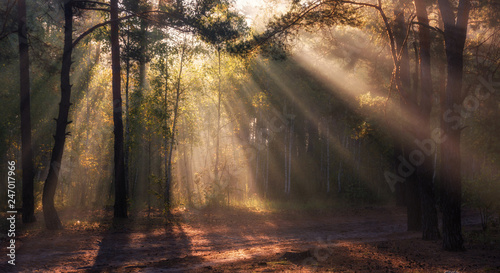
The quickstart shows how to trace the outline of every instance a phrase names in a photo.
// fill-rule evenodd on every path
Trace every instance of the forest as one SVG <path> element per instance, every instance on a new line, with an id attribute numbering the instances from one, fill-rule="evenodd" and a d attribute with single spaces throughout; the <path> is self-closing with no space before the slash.
<path id="1" fill-rule="evenodd" d="M 0 218 L 1 272 L 500 272 L 500 142 L 500 16 L 500 0 L 49 0 L 41 1 L 1 0 L 0 5 L 0 97 Z"/>

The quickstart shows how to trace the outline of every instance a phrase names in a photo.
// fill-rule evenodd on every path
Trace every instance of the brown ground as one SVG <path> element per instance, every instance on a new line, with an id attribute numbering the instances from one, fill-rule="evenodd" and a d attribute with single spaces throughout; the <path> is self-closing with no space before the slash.
<path id="1" fill-rule="evenodd" d="M 4 261 L 0 266 L 0 272 L 18 271 L 23 272 L 237 272 L 312 271 L 333 272 L 500 272 L 500 235 L 491 231 L 487 237 L 480 232 L 478 215 L 471 211 L 466 212 L 463 220 L 467 240 L 465 252 L 454 253 L 442 251 L 439 242 L 426 242 L 419 239 L 420 233 L 406 232 L 404 209 L 398 208 L 353 208 L 327 212 L 314 211 L 288 213 L 254 211 L 245 209 L 204 210 L 178 211 L 174 213 L 176 219 L 166 226 L 160 216 L 145 218 L 140 217 L 116 223 L 97 221 L 111 218 L 111 213 L 102 211 L 73 213 L 65 212 L 63 218 L 67 224 L 65 230 L 56 232 L 44 231 L 38 223 L 26 229 L 18 238 L 16 258 L 17 266 L 6 266 Z M 5 253 L 5 237 L 2 237 L 2 253 Z"/>

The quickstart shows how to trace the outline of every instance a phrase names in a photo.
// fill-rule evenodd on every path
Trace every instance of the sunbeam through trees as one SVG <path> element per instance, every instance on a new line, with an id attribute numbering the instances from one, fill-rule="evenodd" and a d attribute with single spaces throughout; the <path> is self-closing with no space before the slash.
<path id="1" fill-rule="evenodd" d="M 500 146 L 498 142 L 500 111 L 500 2 L 493 0 L 310 0 L 189 0 L 53 0 L 41 1 L 7 0 L 0 2 L 1 125 L 0 129 L 1 245 L 6 252 L 0 266 L 1 272 L 80 272 L 165 272 L 275 272 L 483 272 L 500 270 Z"/>

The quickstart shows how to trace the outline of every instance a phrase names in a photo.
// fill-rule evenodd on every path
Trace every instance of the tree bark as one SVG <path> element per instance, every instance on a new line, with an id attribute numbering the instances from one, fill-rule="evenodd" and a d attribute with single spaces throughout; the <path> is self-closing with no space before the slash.
<path id="1" fill-rule="evenodd" d="M 20 93 L 21 137 L 22 159 L 22 219 L 23 223 L 29 223 L 37 221 L 34 215 L 34 197 L 33 193 L 34 189 L 34 176 L 33 155 L 31 137 L 30 97 L 30 77 L 29 52 L 27 36 L 26 21 L 26 5 L 25 0 L 18 0 L 18 36 L 19 44 L 20 66 Z"/>
<path id="2" fill-rule="evenodd" d="M 71 95 L 70 72 L 72 61 L 71 59 L 72 51 L 73 13 L 72 0 L 64 3 L 65 28 L 64 29 L 64 47 L 61 71 L 61 99 L 59 105 L 59 112 L 56 121 L 56 133 L 54 136 L 55 142 L 52 151 L 49 171 L 44 186 L 42 200 L 45 223 L 46 227 L 51 230 L 61 229 L 62 225 L 54 205 L 54 198 L 58 181 L 66 136 L 66 129 L 68 122 L 69 109 L 71 105 L 70 100 Z"/>
<path id="3" fill-rule="evenodd" d="M 420 125 L 416 127 L 419 129 L 416 136 L 421 141 L 431 139 L 431 131 L 430 124 L 432 105 L 432 84 L 430 60 L 431 41 L 430 40 L 430 32 L 426 25 L 429 25 L 429 21 L 426 8 L 427 6 L 424 0 L 415 0 L 414 2 L 419 24 L 419 52 L 420 74 L 420 98 L 419 117 L 418 121 Z M 433 159 L 432 154 L 427 154 L 422 165 L 417 167 L 417 176 L 420 189 L 422 212 L 422 238 L 425 240 L 434 240 L 439 239 L 438 221 L 432 175 L 433 177 Z"/>
<path id="4" fill-rule="evenodd" d="M 441 124 L 446 138 L 444 142 L 441 146 L 442 162 L 441 170 L 440 174 L 442 186 L 443 231 L 443 246 L 445 250 L 454 251 L 459 251 L 464 249 L 461 231 L 461 161 L 460 149 L 461 125 L 450 121 L 453 118 L 460 120 L 460 114 L 451 110 L 455 105 L 462 105 L 463 54 L 467 31 L 467 27 L 470 9 L 470 0 L 460 0 L 456 20 L 451 3 L 447 0 L 438 0 L 439 7 L 444 24 L 445 49 L 447 58 L 447 81 L 444 98 L 445 113 L 442 118 Z"/>
<path id="5" fill-rule="evenodd" d="M 130 127 L 130 122 L 129 101 L 129 97 L 130 75 L 130 70 L 131 66 L 130 62 L 130 58 L 128 55 L 126 58 L 126 70 L 125 93 L 125 132 L 124 155 L 124 172 L 126 184 L 126 189 L 127 199 L 131 195 L 130 186 Z M 130 44 L 130 31 L 127 31 L 127 48 Z"/>
<path id="6" fill-rule="evenodd" d="M 114 214 L 114 218 L 127 218 L 127 210 L 126 183 L 125 178 L 124 155 L 123 145 L 124 139 L 123 131 L 122 108 L 121 88 L 120 65 L 119 29 L 118 14 L 118 0 L 110 0 L 111 30 L 110 36 L 111 42 L 112 76 L 113 113 L 114 131 L 114 164 L 115 193 Z"/>

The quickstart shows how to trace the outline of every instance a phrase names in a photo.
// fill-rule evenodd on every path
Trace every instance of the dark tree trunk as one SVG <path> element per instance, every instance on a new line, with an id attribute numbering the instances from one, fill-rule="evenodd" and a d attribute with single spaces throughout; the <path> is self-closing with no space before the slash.
<path id="1" fill-rule="evenodd" d="M 130 186 L 130 168 L 129 170 L 130 164 L 130 128 L 129 97 L 129 92 L 130 70 L 130 59 L 127 55 L 126 60 L 126 71 L 125 94 L 125 132 L 124 155 L 124 170 L 126 186 L 126 190 L 127 198 L 131 195 Z M 127 41 L 128 39 L 128 33 L 127 35 Z"/>
<path id="2" fill-rule="evenodd" d="M 394 11 L 395 17 L 394 37 L 395 39 L 397 52 L 401 54 L 399 65 L 396 69 L 396 81 L 402 97 L 401 107 L 407 109 L 410 116 L 415 117 L 417 113 L 416 109 L 417 97 L 414 91 L 411 87 L 411 82 L 409 58 L 409 54 L 407 44 L 405 40 L 407 34 L 405 20 L 405 12 L 399 0 Z M 404 186 L 407 210 L 407 226 L 408 230 L 421 230 L 421 211 L 420 192 L 416 175 L 413 172 L 407 179 Z M 413 124 L 403 124 L 403 130 L 408 137 L 403 137 L 402 145 L 404 157 L 408 158 L 410 152 L 415 149 L 412 142 L 415 133 Z M 400 155 L 395 155 L 399 158 Z"/>
<path id="3" fill-rule="evenodd" d="M 56 121 L 56 133 L 54 137 L 55 141 L 51 157 L 50 168 L 44 186 L 42 199 L 45 224 L 47 228 L 52 230 L 57 229 L 61 229 L 62 225 L 54 205 L 54 198 L 57 186 L 63 153 L 66 135 L 66 129 L 68 122 L 69 109 L 71 105 L 70 100 L 71 95 L 70 72 L 71 66 L 73 21 L 72 0 L 64 3 L 65 26 L 64 33 L 64 47 L 61 72 L 61 100 L 59 104 L 59 112 Z"/>
<path id="4" fill-rule="evenodd" d="M 448 73 L 444 99 L 444 113 L 441 125 L 446 138 L 441 146 L 442 162 L 440 173 L 442 189 L 443 231 L 443 246 L 445 250 L 456 251 L 463 250 L 463 238 L 461 232 L 461 166 L 460 141 L 461 125 L 454 122 L 450 122 L 451 118 L 460 119 L 459 113 L 452 111 L 454 105 L 461 105 L 462 101 L 463 57 L 463 53 L 466 37 L 470 6 L 470 0 L 460 0 L 456 20 L 451 3 L 447 0 L 438 0 L 439 7 L 444 24 L 445 47 L 447 59 L 447 69 Z"/>
<path id="5" fill-rule="evenodd" d="M 23 223 L 29 223 L 37 221 L 34 215 L 34 200 L 33 189 L 34 177 L 33 156 L 31 138 L 30 96 L 29 54 L 26 24 L 26 5 L 25 0 L 18 0 L 18 36 L 19 44 L 20 66 L 20 95 L 21 101 L 20 106 L 21 124 L 22 170 L 22 219 Z"/>
<path id="6" fill-rule="evenodd" d="M 418 21 L 421 25 L 419 27 L 419 52 L 420 74 L 420 101 L 418 125 L 417 127 L 419 130 L 416 135 L 418 140 L 422 141 L 431 139 L 430 122 L 432 106 L 432 83 L 430 61 L 430 32 L 428 28 L 423 25 L 429 25 L 425 0 L 414 0 L 415 4 Z M 433 175 L 433 151 L 426 151 L 423 164 L 417 167 L 417 175 L 420 188 L 422 211 L 422 236 L 424 240 L 434 240 L 439 239 L 438 221 L 435 198 L 432 179 Z"/>
<path id="7" fill-rule="evenodd" d="M 422 227 L 422 217 L 420 193 L 419 187 L 416 175 L 412 174 L 406 179 L 405 184 L 405 193 L 407 208 L 407 227 L 408 231 L 420 231 Z"/>
<path id="8" fill-rule="evenodd" d="M 112 73 L 113 114 L 114 130 L 114 164 L 115 194 L 114 217 L 119 218 L 127 218 L 127 205 L 126 186 L 124 160 L 124 151 L 123 147 L 124 143 L 122 112 L 121 86 L 120 69 L 119 27 L 118 16 L 118 0 L 110 0 L 111 29 L 111 35 Z"/>
<path id="9" fill-rule="evenodd" d="M 401 182 L 397 182 L 394 187 L 396 200 L 396 205 L 399 206 L 406 206 L 406 198 L 405 194 L 406 190 L 406 183 Z M 398 171 L 398 167 L 400 163 L 398 157 L 404 154 L 404 150 L 402 148 L 402 144 L 400 140 L 396 137 L 394 141 L 393 160 L 393 164 L 394 172 L 397 173 Z"/>

